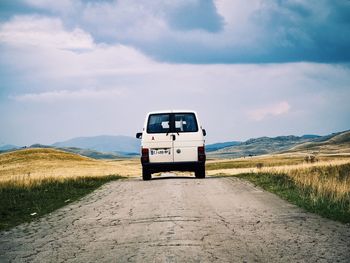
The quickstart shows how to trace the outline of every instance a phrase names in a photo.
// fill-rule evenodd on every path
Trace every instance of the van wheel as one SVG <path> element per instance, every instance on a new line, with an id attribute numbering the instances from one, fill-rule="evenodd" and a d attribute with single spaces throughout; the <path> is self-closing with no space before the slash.
<path id="1" fill-rule="evenodd" d="M 205 165 L 200 165 L 195 171 L 195 177 L 198 178 L 205 178 Z"/>
<path id="2" fill-rule="evenodd" d="M 151 174 L 148 169 L 144 168 L 142 170 L 142 176 L 143 180 L 151 180 Z"/>

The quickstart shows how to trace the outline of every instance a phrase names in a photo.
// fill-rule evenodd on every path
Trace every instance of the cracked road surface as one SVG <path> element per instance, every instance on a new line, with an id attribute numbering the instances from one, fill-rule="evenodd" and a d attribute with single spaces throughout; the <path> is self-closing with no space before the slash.
<path id="1" fill-rule="evenodd" d="M 23 224 L 9 231 L 0 233 L 0 262 L 222 262 L 350 262 L 350 227 L 306 212 L 286 202 L 275 196 L 236 178 L 214 178 L 200 179 L 177 177 L 168 174 L 151 181 L 143 181 L 136 179 L 115 181 L 105 185 L 98 190 L 82 199 L 29 224 Z"/>

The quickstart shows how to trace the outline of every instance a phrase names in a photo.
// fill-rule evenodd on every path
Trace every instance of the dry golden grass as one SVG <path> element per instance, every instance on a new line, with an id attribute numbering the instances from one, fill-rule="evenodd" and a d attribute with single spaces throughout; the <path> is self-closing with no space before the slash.
<path id="1" fill-rule="evenodd" d="M 0 186 L 4 186 L 10 184 L 25 185 L 27 186 L 40 184 L 44 180 L 50 180 L 61 181 L 66 179 L 86 177 L 95 177 L 111 175 L 113 174 L 127 177 L 140 175 L 141 167 L 139 159 L 117 160 L 110 161 L 104 160 L 97 160 L 66 152 L 53 149 L 34 148 L 36 149 L 25 149 L 8 153 L 0 154 Z"/>
<path id="2" fill-rule="evenodd" d="M 310 155 L 306 153 L 296 153 L 294 154 L 285 154 L 265 155 L 250 157 L 230 159 L 215 159 L 207 161 L 207 170 L 213 170 L 233 168 L 252 168 L 256 167 L 259 163 L 263 165 L 263 167 L 271 167 L 288 165 L 292 165 L 301 164 L 305 163 L 305 157 Z M 350 154 L 324 154 L 320 155 L 317 155 L 317 159 L 321 162 L 325 161 L 344 160 L 350 160 Z"/>
<path id="3" fill-rule="evenodd" d="M 350 158 L 346 155 L 339 155 L 329 156 L 330 155 L 318 158 L 322 160 L 314 163 L 306 163 L 303 159 L 299 159 L 300 163 L 296 164 L 270 166 L 274 163 L 280 163 L 284 161 L 285 156 L 268 156 L 252 158 L 250 159 L 251 167 L 220 169 L 206 171 L 208 175 L 222 175 L 224 176 L 253 173 L 260 174 L 265 174 L 286 175 L 297 185 L 302 189 L 310 189 L 314 199 L 321 199 L 326 198 L 336 202 L 349 204 L 350 200 Z M 221 161 L 217 162 L 217 167 L 221 166 L 226 167 L 234 166 L 234 164 L 228 165 L 227 162 L 237 162 L 238 166 L 242 166 L 242 159 L 235 159 L 237 160 L 226 161 Z M 264 165 L 261 168 L 257 168 L 257 163 L 261 163 Z M 296 161 L 298 162 L 298 158 L 292 158 L 292 163 Z M 246 167 L 249 164 L 247 160 L 243 160 Z"/>
<path id="4" fill-rule="evenodd" d="M 259 168 L 256 167 L 256 162 L 254 161 L 250 167 L 242 168 L 234 168 L 220 169 L 206 171 L 208 175 L 234 175 L 244 173 L 255 173 L 259 172 L 280 173 L 289 173 L 287 172 L 294 170 L 298 170 L 313 167 L 320 167 L 332 165 L 339 165 L 343 164 L 350 163 L 350 158 L 346 159 L 338 159 L 325 161 L 321 161 L 313 163 L 309 163 L 303 162 L 299 164 L 283 165 L 270 166 Z"/>
<path id="5" fill-rule="evenodd" d="M 314 199 L 319 198 L 325 199 L 326 198 L 330 199 L 336 202 L 345 203 L 350 203 L 350 164 L 348 161 L 347 163 L 337 164 L 332 163 L 328 165 L 320 166 L 305 167 L 296 169 L 282 170 L 278 172 L 281 173 L 286 174 L 298 185 L 304 189 L 310 188 L 312 191 Z"/>
<path id="6" fill-rule="evenodd" d="M 61 181 L 68 179 L 86 177 L 97 177 L 111 175 L 113 174 L 128 177 L 139 177 L 141 174 L 141 167 L 139 159 L 115 160 L 97 160 L 66 152 L 53 149 L 41 148 L 34 149 L 25 149 L 4 154 L 0 154 L 0 187 L 4 187 L 7 185 L 19 185 L 26 186 L 37 185 L 46 180 Z M 330 167 L 337 167 L 341 165 L 350 163 L 350 156 L 343 155 L 329 156 L 322 156 L 318 158 L 322 161 L 314 163 L 305 163 L 304 159 L 304 155 L 272 155 L 249 158 L 242 158 L 231 160 L 209 160 L 208 164 L 212 168 L 207 170 L 207 175 L 233 175 L 245 173 L 261 173 L 286 174 L 292 178 L 295 182 L 304 186 L 309 186 L 319 193 L 330 194 L 334 195 L 334 198 L 340 198 L 350 191 L 350 179 L 344 180 L 338 180 L 336 176 L 331 176 L 325 177 L 323 171 L 329 171 Z M 257 168 L 258 163 L 262 164 L 262 168 Z M 333 172 L 337 172 L 336 168 Z"/>
<path id="7" fill-rule="evenodd" d="M 303 154 L 289 155 L 278 155 L 262 156 L 250 158 L 242 158 L 231 160 L 209 160 L 207 166 L 207 175 L 229 175 L 246 174 L 255 176 L 255 179 L 264 181 L 264 176 L 271 181 L 273 187 L 277 178 L 282 177 L 296 185 L 298 198 L 302 204 L 307 203 L 306 207 L 321 207 L 310 211 L 318 211 L 332 218 L 340 218 L 345 222 L 349 222 L 350 208 L 350 155 L 345 154 L 339 155 L 330 155 L 318 156 L 318 162 L 312 163 L 305 163 Z M 83 178 L 99 178 L 104 179 L 111 175 L 118 175 L 128 177 L 141 177 L 141 165 L 139 159 L 115 160 L 111 161 L 105 160 L 97 160 L 66 152 L 53 149 L 35 148 L 37 149 L 25 149 L 3 154 L 0 154 L 0 190 L 20 188 L 26 189 L 51 183 L 71 181 L 75 182 Z M 312 200 L 305 203 L 305 199 Z M 285 190 L 281 188 L 282 194 Z M 334 217 L 333 214 L 340 214 Z"/>

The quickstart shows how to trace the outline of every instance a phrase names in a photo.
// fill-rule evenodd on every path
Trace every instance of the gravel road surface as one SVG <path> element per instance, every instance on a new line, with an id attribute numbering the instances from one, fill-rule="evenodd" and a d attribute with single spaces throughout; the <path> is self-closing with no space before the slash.
<path id="1" fill-rule="evenodd" d="M 350 227 L 304 211 L 267 192 L 263 191 L 249 183 L 235 178 L 216 178 L 196 179 L 189 177 L 174 177 L 170 174 L 164 174 L 160 177 L 150 181 L 142 181 L 138 179 L 122 180 L 109 183 L 88 196 L 30 224 L 23 224 L 9 231 L 0 233 L 0 262 L 221 262 L 350 262 Z"/>

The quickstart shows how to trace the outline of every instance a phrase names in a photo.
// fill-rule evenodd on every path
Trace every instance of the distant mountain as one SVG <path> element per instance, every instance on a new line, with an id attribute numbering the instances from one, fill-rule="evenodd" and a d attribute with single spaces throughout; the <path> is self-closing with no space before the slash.
<path id="1" fill-rule="evenodd" d="M 7 145 L 0 145 L 0 151 L 6 151 L 15 149 L 19 149 L 20 147 L 15 145 L 9 144 L 5 144 Z"/>
<path id="2" fill-rule="evenodd" d="M 294 135 L 286 136 L 280 136 L 271 138 L 269 137 L 263 137 L 251 139 L 233 146 L 222 148 L 213 152 L 208 151 L 210 156 L 217 157 L 240 157 L 252 155 L 259 155 L 275 153 L 298 152 L 322 152 L 337 153 L 342 152 L 350 153 L 350 131 L 343 132 L 335 133 L 324 136 L 314 135 L 292 136 Z"/>
<path id="3" fill-rule="evenodd" d="M 126 136 L 113 136 L 101 135 L 103 136 L 85 137 L 80 137 L 71 139 L 66 141 L 54 143 L 52 146 L 59 147 L 74 147 L 76 148 L 93 150 L 100 152 L 128 154 L 135 153 L 139 153 L 140 149 L 140 140 L 132 137 Z"/>
<path id="4" fill-rule="evenodd" d="M 39 148 L 44 149 L 42 148 L 55 149 L 60 150 L 66 152 L 78 154 L 82 156 L 89 157 L 95 159 L 118 159 L 135 156 L 137 154 L 129 153 L 121 154 L 113 152 L 100 152 L 95 150 L 76 148 L 78 147 L 58 147 L 50 145 L 36 144 L 31 145 L 27 148 Z M 10 150 L 8 151 L 12 151 L 14 150 Z"/>
<path id="5" fill-rule="evenodd" d="M 41 144 L 39 143 L 35 143 L 37 144 L 33 144 L 28 147 L 30 148 L 53 148 L 53 146 Z"/>
<path id="6" fill-rule="evenodd" d="M 101 152 L 93 150 L 88 149 L 84 149 L 73 147 L 57 147 L 55 148 L 63 151 L 77 154 L 95 159 L 118 159 L 126 157 L 126 156 L 119 154 L 115 153 L 111 153 Z"/>
<path id="7" fill-rule="evenodd" d="M 227 147 L 236 146 L 240 144 L 242 142 L 236 141 L 232 141 L 228 142 L 217 143 L 206 145 L 206 151 L 209 152 L 216 151 Z"/>
<path id="8" fill-rule="evenodd" d="M 214 152 L 216 154 L 226 155 L 232 157 L 239 157 L 251 155 L 261 155 L 266 154 L 283 151 L 289 149 L 294 146 L 308 141 L 311 139 L 306 139 L 302 137 L 294 136 L 280 136 L 272 138 L 268 137 L 262 137 L 258 138 L 250 139 L 235 146 L 227 147 Z"/>
<path id="9" fill-rule="evenodd" d="M 232 158 L 253 155 L 259 155 L 277 153 L 294 153 L 298 152 L 305 153 L 345 153 L 350 154 L 350 130 L 342 132 L 334 133 L 325 136 L 313 135 L 293 136 L 263 137 L 250 139 L 244 142 L 234 141 L 210 144 L 205 147 L 209 157 L 228 157 Z M 35 144 L 30 146 L 32 148 L 57 148 L 64 151 L 75 153 L 95 159 L 116 159 L 139 155 L 140 143 L 138 139 L 126 136 L 97 136 L 93 137 L 80 137 L 57 143 L 50 145 Z M 14 145 L 0 145 L 0 152 L 6 152 L 13 151 L 21 148 Z"/>
<path id="10" fill-rule="evenodd" d="M 31 145 L 29 148 L 54 148 L 68 152 L 73 153 L 92 158 L 97 159 L 118 159 L 127 157 L 131 157 L 139 155 L 140 149 L 140 140 L 132 137 L 126 136 L 103 136 L 87 137 L 80 137 L 61 142 L 58 142 L 51 145 L 44 145 L 39 143 Z M 2 145 L 0 148 L 0 153 L 5 152 L 13 151 L 21 148 L 13 145 Z"/>
<path id="11" fill-rule="evenodd" d="M 308 139 L 316 139 L 321 137 L 323 136 L 317 135 L 308 134 L 301 136 L 301 138 Z"/>

